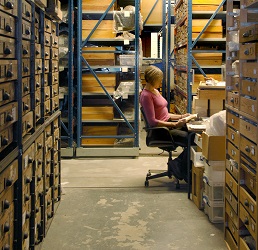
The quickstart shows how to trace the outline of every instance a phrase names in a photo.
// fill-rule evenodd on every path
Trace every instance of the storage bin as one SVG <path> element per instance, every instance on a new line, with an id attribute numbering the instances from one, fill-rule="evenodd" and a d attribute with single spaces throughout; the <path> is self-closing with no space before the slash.
<path id="1" fill-rule="evenodd" d="M 205 161 L 204 159 L 203 163 L 204 162 L 205 171 L 204 171 L 206 176 L 208 177 L 209 181 L 216 182 L 224 182 L 225 180 L 225 169 L 226 169 L 225 165 L 225 161 Z"/>
<path id="2" fill-rule="evenodd" d="M 207 196 L 203 195 L 204 207 L 204 211 L 206 215 L 207 213 L 209 220 L 213 223 L 223 223 L 224 221 L 224 202 L 218 201 L 213 201 L 209 200 Z"/>
<path id="3" fill-rule="evenodd" d="M 119 55 L 119 59 L 121 67 L 122 66 L 135 66 L 135 56 L 134 54 L 132 55 Z"/>
<path id="4" fill-rule="evenodd" d="M 202 152 L 197 152 L 196 149 L 197 151 L 197 146 L 191 146 L 191 151 L 190 158 L 193 163 L 195 167 L 200 167 L 204 166 L 203 158 L 202 156 Z"/>
<path id="5" fill-rule="evenodd" d="M 223 201 L 224 199 L 224 182 L 214 182 L 210 181 L 206 175 L 205 176 L 205 172 L 203 176 L 204 188 L 204 194 L 210 199 L 208 200 L 217 201 Z"/>

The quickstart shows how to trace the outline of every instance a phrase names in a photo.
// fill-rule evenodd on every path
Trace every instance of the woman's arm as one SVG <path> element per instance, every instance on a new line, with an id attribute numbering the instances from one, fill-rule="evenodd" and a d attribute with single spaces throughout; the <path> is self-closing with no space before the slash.
<path id="1" fill-rule="evenodd" d="M 170 113 L 170 116 L 171 120 L 178 120 L 186 117 L 190 115 L 190 113 L 182 114 L 183 115 L 179 114 L 174 114 Z"/>

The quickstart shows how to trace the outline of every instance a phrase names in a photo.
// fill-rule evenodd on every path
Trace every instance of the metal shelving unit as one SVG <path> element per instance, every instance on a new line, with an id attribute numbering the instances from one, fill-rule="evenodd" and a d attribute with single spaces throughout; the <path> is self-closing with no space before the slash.
<path id="1" fill-rule="evenodd" d="M 178 113 L 191 112 L 192 108 L 192 88 L 194 77 L 194 73 L 197 69 L 205 78 L 206 76 L 206 71 L 216 68 L 221 68 L 221 66 L 216 67 L 212 66 L 200 66 L 194 56 L 194 52 L 203 53 L 211 53 L 211 50 L 195 50 L 195 46 L 198 44 L 209 44 L 220 45 L 225 46 L 226 40 L 225 38 L 201 38 L 206 29 L 209 25 L 215 18 L 223 19 L 227 16 L 225 11 L 220 11 L 224 4 L 225 4 L 226 0 L 222 0 L 215 12 L 209 10 L 208 12 L 200 11 L 192 12 L 192 0 L 188 0 L 187 5 L 185 10 L 187 13 L 181 17 L 176 19 L 175 29 L 177 33 L 181 26 L 187 26 L 186 29 L 187 33 L 184 41 L 180 42 L 176 41 L 175 44 L 175 53 L 176 57 L 175 64 L 175 68 L 176 74 L 185 74 L 185 82 L 183 86 L 179 87 L 177 82 L 176 88 L 176 92 L 182 99 L 185 104 L 180 107 L 176 105 L 176 110 Z M 189 37 L 188 34 L 192 34 L 192 22 L 194 18 L 209 18 L 208 22 L 203 28 L 196 38 L 193 39 L 190 35 Z M 182 0 L 176 0 L 175 3 L 175 11 L 177 12 L 180 7 L 186 3 Z M 224 49 L 213 50 L 212 53 L 224 53 L 225 55 L 226 50 Z M 179 63 L 179 59 L 185 56 L 186 58 L 183 65 Z M 179 53 L 183 49 L 185 50 L 180 57 Z"/>
<path id="2" fill-rule="evenodd" d="M 98 25 L 106 18 L 109 19 L 114 13 L 109 12 L 111 8 L 116 1 L 112 0 L 108 8 L 103 12 L 88 12 L 86 13 L 82 11 L 82 1 L 78 0 L 77 3 L 77 10 L 76 15 L 77 19 L 76 40 L 76 78 L 74 82 L 74 86 L 76 89 L 76 94 L 77 102 L 75 103 L 76 107 L 77 122 L 76 123 L 76 146 L 75 157 L 105 156 L 139 156 L 139 104 L 138 100 L 139 94 L 139 75 L 138 71 L 139 67 L 139 57 L 135 56 L 135 65 L 123 66 L 91 66 L 83 56 L 83 48 L 88 45 L 101 46 L 115 46 L 123 49 L 115 51 L 118 53 L 124 53 L 123 47 L 128 45 L 135 47 L 134 54 L 139 55 L 139 29 L 138 25 L 135 25 L 135 39 L 102 39 L 91 38 L 93 33 L 98 29 Z M 118 72 L 122 72 L 126 69 L 134 72 L 135 87 L 134 88 L 134 119 L 128 119 L 117 104 L 113 94 L 107 91 L 104 85 L 100 79 L 96 70 L 99 68 L 108 68 L 109 72 L 117 73 Z M 86 69 L 90 75 L 94 77 L 103 91 L 104 92 L 100 95 L 105 98 L 118 114 L 120 115 L 121 119 L 105 120 L 88 120 L 82 119 L 82 99 L 97 96 L 97 94 L 91 94 L 82 92 L 82 78 Z M 110 124 L 119 124 L 124 123 L 130 131 L 130 133 L 122 135 L 83 135 L 83 124 L 91 124 L 95 125 L 99 124 L 103 126 Z M 94 139 L 108 138 L 123 139 L 133 139 L 133 146 L 117 147 L 115 145 L 109 146 L 99 146 L 83 145 L 82 140 L 87 138 Z M 98 18 L 96 25 L 85 39 L 82 38 L 82 20 L 86 19 L 86 17 Z M 139 1 L 135 0 L 135 23 L 139 23 Z M 100 51 L 103 53 L 107 53 L 109 51 Z"/>

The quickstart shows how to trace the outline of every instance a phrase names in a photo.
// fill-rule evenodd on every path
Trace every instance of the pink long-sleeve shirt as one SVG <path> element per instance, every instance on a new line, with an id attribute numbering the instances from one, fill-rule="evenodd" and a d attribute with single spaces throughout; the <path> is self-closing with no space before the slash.
<path id="1" fill-rule="evenodd" d="M 157 91 L 158 95 L 156 95 L 149 91 L 145 89 L 141 92 L 140 99 L 140 103 L 144 110 L 147 119 L 149 124 L 153 127 L 157 126 L 158 122 L 161 121 L 167 121 L 170 117 L 167 107 L 168 103 L 164 97 L 156 90 L 154 91 Z"/>

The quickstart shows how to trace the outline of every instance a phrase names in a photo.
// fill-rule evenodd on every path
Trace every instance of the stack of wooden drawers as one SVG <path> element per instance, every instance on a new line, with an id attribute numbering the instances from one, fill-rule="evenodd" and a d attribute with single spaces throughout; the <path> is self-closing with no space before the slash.
<path id="1" fill-rule="evenodd" d="M 225 204 L 226 208 L 225 219 L 225 239 L 230 249 L 258 249 L 257 218 L 257 163 L 258 161 L 256 152 L 258 139 L 257 128 L 258 117 L 257 112 L 257 53 L 258 29 L 257 25 L 258 21 L 257 15 L 252 15 L 258 10 L 258 1 L 248 0 L 242 0 L 238 6 L 240 10 L 240 26 L 235 25 L 234 14 L 227 17 L 230 25 L 227 30 L 231 30 L 239 31 L 239 52 L 227 50 L 227 87 L 228 91 L 227 96 L 227 151 L 226 182 L 225 195 L 226 199 Z M 233 1 L 229 1 L 227 4 L 232 13 L 236 12 L 236 5 L 233 6 Z M 237 70 L 231 66 L 238 60 L 236 64 Z"/>
<path id="2" fill-rule="evenodd" d="M 32 1 L 21 0 L 1 1 L 0 6 L 1 21 L 0 36 L 0 119 L 0 216 L 1 221 L 0 244 L 0 249 L 34 249 L 42 240 L 45 236 L 50 223 L 47 222 L 53 217 L 56 201 L 60 200 L 60 147 L 59 143 L 60 137 L 59 106 L 58 91 L 59 87 L 58 80 L 58 52 L 57 23 L 45 13 L 46 1 L 36 1 L 40 7 Z M 47 130 L 50 139 L 44 138 Z"/>

